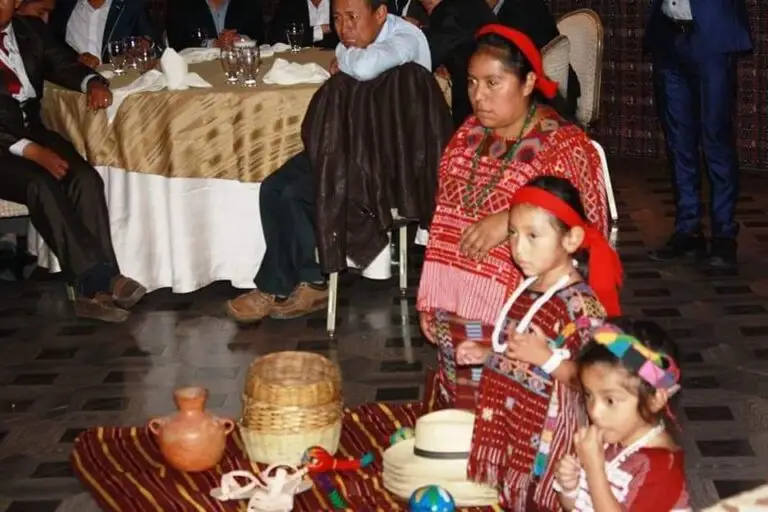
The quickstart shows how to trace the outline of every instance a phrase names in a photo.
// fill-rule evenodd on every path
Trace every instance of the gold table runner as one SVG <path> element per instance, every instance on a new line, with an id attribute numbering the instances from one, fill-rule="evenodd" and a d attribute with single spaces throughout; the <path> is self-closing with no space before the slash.
<path id="1" fill-rule="evenodd" d="M 259 183 L 276 170 L 289 158 L 303 149 L 300 130 L 307 107 L 319 84 L 302 84 L 290 86 L 265 85 L 262 78 L 272 66 L 275 58 L 266 58 L 262 63 L 256 88 L 246 88 L 239 85 L 228 85 L 219 60 L 190 65 L 189 71 L 199 73 L 213 88 L 138 93 L 128 96 L 120 107 L 113 123 L 109 124 L 105 111 L 90 112 L 86 107 L 85 95 L 47 83 L 42 104 L 42 115 L 46 125 L 69 139 L 80 153 L 96 166 L 111 166 L 127 170 L 170 177 L 217 178 Z M 311 49 L 297 55 L 281 54 L 276 56 L 301 63 L 315 62 L 328 69 L 334 55 L 332 51 Z M 135 71 L 111 80 L 113 89 L 127 85 L 138 77 Z"/>

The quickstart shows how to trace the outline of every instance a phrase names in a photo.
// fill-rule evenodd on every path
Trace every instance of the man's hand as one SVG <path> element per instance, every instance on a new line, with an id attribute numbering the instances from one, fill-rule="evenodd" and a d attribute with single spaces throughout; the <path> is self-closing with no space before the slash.
<path id="1" fill-rule="evenodd" d="M 490 215 L 477 222 L 465 230 L 460 240 L 460 252 L 464 256 L 474 260 L 479 261 L 486 257 L 489 251 L 505 241 L 507 237 L 507 219 L 508 213 L 505 211 L 499 213 Z"/>
<path id="2" fill-rule="evenodd" d="M 32 142 L 25 147 L 23 154 L 24 157 L 34 162 L 48 171 L 55 179 L 60 180 L 66 176 L 69 166 L 68 162 L 62 158 L 55 152 L 39 144 Z"/>
<path id="3" fill-rule="evenodd" d="M 225 29 L 214 43 L 214 46 L 221 48 L 227 48 L 233 45 L 235 41 L 238 37 L 238 34 L 235 30 Z"/>
<path id="4" fill-rule="evenodd" d="M 112 103 L 112 94 L 109 88 L 100 80 L 92 79 L 87 83 L 87 102 L 89 110 L 96 110 L 109 107 Z"/>
<path id="5" fill-rule="evenodd" d="M 83 53 L 79 55 L 78 60 L 81 63 L 95 70 L 100 64 L 100 59 L 92 54 L 88 53 Z"/>
<path id="6" fill-rule="evenodd" d="M 329 71 L 331 75 L 336 75 L 339 71 L 338 61 L 334 56 L 334 58 L 331 63 Z"/>
<path id="7" fill-rule="evenodd" d="M 321 24 L 322 33 L 325 35 L 331 33 L 331 28 L 329 24 L 323 24 L 322 26 Z"/>

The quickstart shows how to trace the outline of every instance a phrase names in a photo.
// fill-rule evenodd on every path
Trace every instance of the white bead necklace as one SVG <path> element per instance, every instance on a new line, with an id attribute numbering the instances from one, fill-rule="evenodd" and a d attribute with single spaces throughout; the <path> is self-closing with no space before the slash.
<path id="1" fill-rule="evenodd" d="M 609 471 L 618 469 L 623 463 L 628 458 L 644 447 L 652 440 L 663 433 L 665 429 L 664 425 L 660 423 L 654 427 L 636 441 L 624 449 L 614 458 L 610 462 L 606 464 L 606 470 Z"/>

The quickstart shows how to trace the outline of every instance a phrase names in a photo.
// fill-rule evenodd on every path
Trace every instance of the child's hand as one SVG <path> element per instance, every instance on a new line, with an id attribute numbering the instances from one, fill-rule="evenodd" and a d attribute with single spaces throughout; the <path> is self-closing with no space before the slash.
<path id="1" fill-rule="evenodd" d="M 435 344 L 436 342 L 436 334 L 434 331 L 434 327 L 433 314 L 428 312 L 419 312 L 419 323 L 421 331 L 424 336 L 430 343 Z"/>
<path id="2" fill-rule="evenodd" d="M 604 454 L 604 440 L 603 433 L 598 427 L 593 425 L 580 429 L 577 433 L 574 439 L 575 448 L 579 459 L 584 468 L 587 472 L 599 469 L 604 472 L 605 461 Z"/>
<path id="3" fill-rule="evenodd" d="M 464 341 L 457 346 L 456 351 L 457 365 L 479 365 L 484 363 L 491 349 L 487 346 L 471 341 Z"/>
<path id="4" fill-rule="evenodd" d="M 578 488 L 581 468 L 575 457 L 571 455 L 567 455 L 560 460 L 557 468 L 555 478 L 565 492 L 569 492 L 574 491 Z"/>
<path id="5" fill-rule="evenodd" d="M 552 351 L 549 347 L 546 337 L 541 329 L 537 326 L 532 324 L 529 332 L 521 334 L 515 332 L 508 343 L 506 353 L 507 357 L 537 366 L 541 366 L 545 364 L 552 355 Z"/>

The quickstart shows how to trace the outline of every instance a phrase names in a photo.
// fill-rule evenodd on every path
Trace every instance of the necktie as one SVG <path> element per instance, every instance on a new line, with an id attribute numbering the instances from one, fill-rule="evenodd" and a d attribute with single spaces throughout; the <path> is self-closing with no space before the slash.
<path id="1" fill-rule="evenodd" d="M 4 61 L 0 60 L 0 75 L 8 90 L 11 95 L 18 95 L 21 90 L 21 82 L 16 74 Z M 5 40 L 8 34 L 5 31 L 0 34 L 0 49 L 7 57 L 9 53 L 5 43 Z"/>

